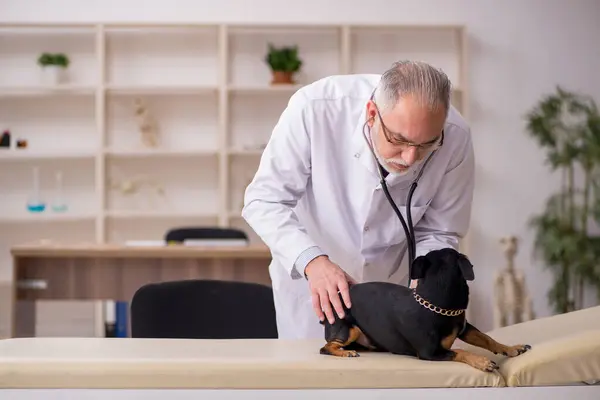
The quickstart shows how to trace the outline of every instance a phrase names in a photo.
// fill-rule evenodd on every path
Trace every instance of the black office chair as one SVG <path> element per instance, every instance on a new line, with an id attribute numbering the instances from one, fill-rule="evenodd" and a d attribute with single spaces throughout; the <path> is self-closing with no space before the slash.
<path id="1" fill-rule="evenodd" d="M 147 284 L 137 290 L 132 299 L 130 309 L 132 338 L 170 338 L 207 339 L 278 338 L 272 289 L 265 285 L 241 282 L 213 280 L 184 280 Z"/>

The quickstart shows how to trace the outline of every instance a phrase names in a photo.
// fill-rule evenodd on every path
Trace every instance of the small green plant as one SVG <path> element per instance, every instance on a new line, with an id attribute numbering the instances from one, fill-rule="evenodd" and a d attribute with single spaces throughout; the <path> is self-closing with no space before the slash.
<path id="1" fill-rule="evenodd" d="M 40 55 L 38 59 L 38 63 L 41 67 L 52 66 L 57 66 L 65 68 L 69 66 L 70 62 L 69 58 L 65 54 L 61 53 L 49 53 L 45 52 Z"/>
<path id="2" fill-rule="evenodd" d="M 265 60 L 272 70 L 273 71 L 277 71 L 289 73 L 295 73 L 301 69 L 303 62 L 298 56 L 298 47 L 294 46 L 277 48 L 273 44 L 269 43 L 268 48 L 269 50 Z"/>
<path id="3" fill-rule="evenodd" d="M 49 53 L 44 53 L 40 55 L 38 59 L 38 65 L 42 66 L 42 67 L 55 64 L 54 63 L 54 59 L 53 56 Z"/>

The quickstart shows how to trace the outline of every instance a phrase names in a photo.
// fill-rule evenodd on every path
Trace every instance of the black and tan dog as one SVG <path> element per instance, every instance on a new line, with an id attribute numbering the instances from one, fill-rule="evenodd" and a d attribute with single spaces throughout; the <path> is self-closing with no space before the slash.
<path id="1" fill-rule="evenodd" d="M 469 288 L 466 282 L 474 279 L 473 266 L 466 256 L 452 249 L 440 249 L 415 259 L 411 273 L 411 280 L 418 280 L 418 287 L 413 290 L 401 285 L 383 282 L 370 282 L 353 285 L 350 289 L 351 309 L 344 308 L 344 320 L 337 316 L 333 325 L 324 320 L 326 344 L 320 350 L 321 354 L 343 357 L 359 357 L 357 350 L 380 351 L 417 357 L 424 360 L 463 362 L 480 370 L 490 372 L 498 368 L 497 364 L 488 358 L 459 349 L 450 349 L 457 338 L 474 346 L 480 347 L 496 354 L 501 354 L 511 357 L 517 356 L 530 349 L 530 345 L 518 345 L 510 346 L 499 343 L 467 322 L 465 314 L 469 299 Z"/>

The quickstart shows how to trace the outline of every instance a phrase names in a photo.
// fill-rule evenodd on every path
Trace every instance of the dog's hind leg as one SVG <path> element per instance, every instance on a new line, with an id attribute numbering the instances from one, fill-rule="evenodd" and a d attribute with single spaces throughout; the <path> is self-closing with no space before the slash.
<path id="1" fill-rule="evenodd" d="M 531 349 L 531 346 L 526 344 L 522 344 L 510 346 L 499 343 L 467 322 L 464 330 L 457 336 L 464 342 L 487 350 L 496 354 L 500 354 L 511 357 L 514 357 L 526 352 L 527 350 Z"/>
<path id="2" fill-rule="evenodd" d="M 325 325 L 325 338 L 327 343 L 320 349 L 320 354 L 329 355 L 340 357 L 358 357 L 359 355 L 355 350 L 345 350 L 344 347 L 356 342 L 362 334 L 359 328 L 353 325 L 349 322 L 336 317 L 334 324 L 329 324 L 326 320 Z"/>
<path id="3" fill-rule="evenodd" d="M 419 358 L 424 360 L 435 361 L 451 361 L 464 363 L 484 372 L 492 372 L 500 367 L 495 362 L 484 356 L 474 354 L 461 349 L 456 349 L 448 350 L 443 348 L 439 348 L 434 352 L 425 352 L 419 353 Z"/>

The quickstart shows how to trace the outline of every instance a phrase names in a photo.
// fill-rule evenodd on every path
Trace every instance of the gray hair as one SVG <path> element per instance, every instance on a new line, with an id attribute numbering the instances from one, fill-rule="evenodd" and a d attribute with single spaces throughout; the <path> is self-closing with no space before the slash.
<path id="1" fill-rule="evenodd" d="M 431 110 L 437 110 L 441 105 L 447 114 L 450 106 L 451 84 L 450 80 L 442 70 L 424 62 L 414 61 L 397 61 L 388 70 L 383 73 L 374 94 L 374 99 L 382 114 L 392 109 L 397 103 L 399 99 L 408 95 L 412 95 L 424 105 Z"/>

